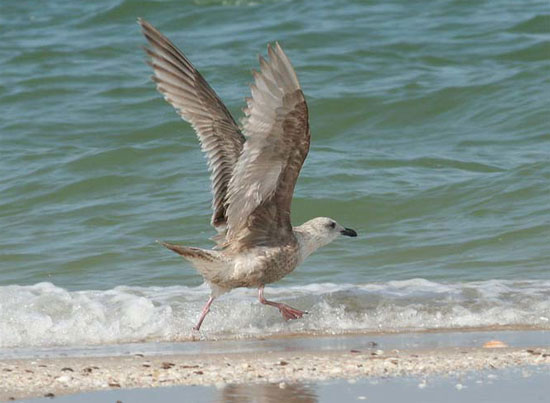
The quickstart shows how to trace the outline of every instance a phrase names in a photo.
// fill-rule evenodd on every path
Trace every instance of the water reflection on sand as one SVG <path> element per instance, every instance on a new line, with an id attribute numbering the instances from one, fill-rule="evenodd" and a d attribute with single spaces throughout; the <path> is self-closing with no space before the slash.
<path id="1" fill-rule="evenodd" d="M 234 384 L 224 387 L 220 392 L 218 403 L 269 403 L 274 402 L 297 403 L 313 403 L 318 402 L 318 396 L 310 386 L 304 384 L 298 383 L 289 384 L 285 383 L 267 384 Z"/>

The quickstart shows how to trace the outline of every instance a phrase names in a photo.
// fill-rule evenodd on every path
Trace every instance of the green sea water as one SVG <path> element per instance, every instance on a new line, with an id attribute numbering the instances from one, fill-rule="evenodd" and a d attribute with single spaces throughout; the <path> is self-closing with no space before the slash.
<path id="1" fill-rule="evenodd" d="M 279 41 L 294 64 L 309 104 L 312 144 L 296 188 L 292 216 L 295 226 L 315 216 L 329 216 L 360 233 L 357 238 L 343 238 L 316 252 L 292 274 L 265 290 L 268 296 L 310 312 L 301 320 L 285 322 L 276 310 L 257 303 L 254 290 L 237 289 L 216 301 L 202 328 L 209 339 L 242 338 L 271 335 L 388 332 L 432 329 L 491 328 L 550 329 L 550 6 L 548 1 L 294 1 L 238 1 L 29 0 L 0 2 L 0 354 L 17 355 L 17 348 L 184 341 L 209 293 L 200 276 L 178 256 L 155 243 L 157 239 L 201 247 L 211 247 L 209 175 L 194 132 L 156 92 L 142 47 L 146 43 L 136 22 L 138 16 L 150 21 L 182 48 L 239 120 L 260 53 L 266 54 L 266 43 Z"/>
<path id="2" fill-rule="evenodd" d="M 101 0 L 91 2 L 20 0 L 0 3 L 0 285 L 48 283 L 71 290 L 108 289 L 121 285 L 138 286 L 201 285 L 202 279 L 179 257 L 155 243 L 158 238 L 200 247 L 211 247 L 209 175 L 193 131 L 155 91 L 141 46 L 145 44 L 135 18 L 149 20 L 181 47 L 239 119 L 259 53 L 266 54 L 266 43 L 280 41 L 296 68 L 310 108 L 312 146 L 297 185 L 293 207 L 294 226 L 316 216 L 329 216 L 360 233 L 357 239 L 341 239 L 319 251 L 279 285 L 290 286 L 324 282 L 359 284 L 421 278 L 438 282 L 550 279 L 550 7 L 548 1 L 327 1 L 161 1 Z"/>

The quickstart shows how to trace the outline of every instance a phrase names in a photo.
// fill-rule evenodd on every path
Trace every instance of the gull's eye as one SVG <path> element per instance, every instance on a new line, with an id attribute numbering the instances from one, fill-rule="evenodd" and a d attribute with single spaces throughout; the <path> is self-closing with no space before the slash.
<path id="1" fill-rule="evenodd" d="M 329 225 L 330 228 L 334 229 L 336 225 L 336 223 L 335 222 L 331 222 Z"/>

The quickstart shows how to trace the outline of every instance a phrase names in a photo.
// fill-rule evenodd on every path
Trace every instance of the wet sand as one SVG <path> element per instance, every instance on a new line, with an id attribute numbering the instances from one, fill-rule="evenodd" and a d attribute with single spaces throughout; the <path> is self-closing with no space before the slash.
<path id="1" fill-rule="evenodd" d="M 180 386 L 139 389 L 119 389 L 83 393 L 56 397 L 55 401 L 61 403 L 106 403 L 121 402 L 144 403 L 154 402 L 237 403 L 245 402 L 252 403 L 316 403 L 357 402 L 364 401 L 372 403 L 402 402 L 413 403 L 462 403 L 466 402 L 503 403 L 517 403 L 544 402 L 550 394 L 550 374 L 541 367 L 527 369 L 522 367 L 497 370 L 471 371 L 464 375 L 451 376 L 363 378 L 356 380 L 341 379 L 326 381 L 285 383 L 256 383 L 230 384 L 219 386 Z M 24 400 L 29 403 L 40 403 L 52 401 L 48 398 Z"/>
<path id="2" fill-rule="evenodd" d="M 253 347 L 245 348 L 247 342 L 237 342 L 239 348 L 231 347 L 232 343 L 225 343 L 225 351 L 207 348 L 217 342 L 184 343 L 183 352 L 172 352 L 165 347 L 160 353 L 153 348 L 146 352 L 141 345 L 143 352 L 129 351 L 124 355 L 96 356 L 61 356 L 51 349 L 48 354 L 39 354 L 31 358 L 3 358 L 0 362 L 0 400 L 19 399 L 33 397 L 48 397 L 92 391 L 127 388 L 150 388 L 179 385 L 227 385 L 248 384 L 279 385 L 308 383 L 342 379 L 354 382 L 365 378 L 398 377 L 454 376 L 472 371 L 493 370 L 524 367 L 538 368 L 539 372 L 550 373 L 550 347 L 543 341 L 548 339 L 548 332 L 508 332 L 493 333 L 451 333 L 430 335 L 400 335 L 376 338 L 380 343 L 371 341 L 371 336 L 287 339 L 248 342 Z M 530 346 L 513 340 L 523 340 L 540 341 Z M 500 339 L 499 343 L 487 344 L 491 339 Z M 407 344 L 398 340 L 414 340 Z"/>

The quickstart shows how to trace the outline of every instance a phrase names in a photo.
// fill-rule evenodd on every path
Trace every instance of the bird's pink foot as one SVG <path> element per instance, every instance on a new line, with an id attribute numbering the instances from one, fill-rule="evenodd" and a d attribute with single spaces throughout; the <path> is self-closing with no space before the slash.
<path id="1" fill-rule="evenodd" d="M 266 300 L 263 295 L 264 286 L 260 286 L 258 295 L 259 297 L 259 301 L 263 304 L 269 305 L 278 308 L 282 315 L 285 320 L 297 319 L 301 317 L 309 312 L 299 310 L 282 303 Z"/>
<path id="2" fill-rule="evenodd" d="M 285 320 L 292 320 L 301 318 L 303 315 L 308 313 L 309 312 L 299 310 L 291 307 L 288 305 L 280 303 L 277 306 L 282 315 Z"/>

